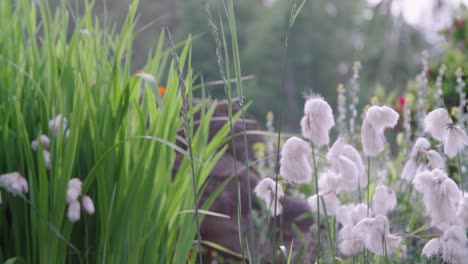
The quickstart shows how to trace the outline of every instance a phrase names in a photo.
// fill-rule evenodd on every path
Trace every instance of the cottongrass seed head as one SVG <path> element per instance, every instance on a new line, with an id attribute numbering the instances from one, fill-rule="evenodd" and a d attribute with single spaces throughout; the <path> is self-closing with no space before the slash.
<path id="1" fill-rule="evenodd" d="M 12 193 L 15 196 L 21 193 L 26 192 L 26 194 L 29 190 L 29 188 L 28 183 L 25 178 L 21 176 L 22 175 L 18 172 L 10 172 L 12 173 L 8 173 L 0 175 L 0 185 L 4 186 L 8 192 Z"/>
<path id="2" fill-rule="evenodd" d="M 402 241 L 401 237 L 391 234 L 389 230 L 389 223 L 387 217 L 382 215 L 378 215 L 374 218 L 363 218 L 360 222 L 356 224 L 352 231 L 355 236 L 360 237 L 364 241 L 365 247 L 375 254 L 380 256 L 389 255 L 394 255 L 397 251 Z M 405 249 L 402 245 L 402 255 L 404 256 Z"/>
<path id="3" fill-rule="evenodd" d="M 311 141 L 311 142 L 318 147 L 329 144 L 329 130 L 335 125 L 333 113 L 332 109 L 328 103 L 320 96 L 311 96 L 307 98 L 304 108 L 304 115 L 300 123 L 303 136 Z"/>
<path id="4" fill-rule="evenodd" d="M 448 157 L 452 158 L 456 156 L 464 147 L 468 145 L 468 137 L 465 131 L 461 128 L 453 123 L 447 111 L 442 108 L 438 108 L 428 113 L 424 120 L 424 131 L 430 133 L 433 138 L 444 143 L 444 152 Z"/>
<path id="5" fill-rule="evenodd" d="M 387 128 L 393 128 L 397 123 L 399 118 L 399 114 L 394 110 L 387 106 L 371 106 L 367 111 L 361 129 L 361 135 L 363 150 L 365 155 L 371 157 L 375 156 L 382 152 L 384 149 L 385 142 L 384 131 Z"/>
<path id="6" fill-rule="evenodd" d="M 418 173 L 412 183 L 415 189 L 423 194 L 424 205 L 431 218 L 431 224 L 443 230 L 444 230 L 449 226 L 457 223 L 456 212 L 456 205 L 459 201 L 461 197 L 461 193 L 456 183 L 451 179 L 440 169 L 429 171 L 428 170 Z"/>
<path id="7" fill-rule="evenodd" d="M 254 190 L 255 194 L 266 203 L 266 207 L 273 216 L 275 216 L 280 215 L 282 211 L 282 206 L 280 200 L 284 197 L 284 193 L 281 185 L 277 185 L 275 181 L 269 178 L 265 178 L 258 183 Z M 277 190 L 277 195 L 275 200 L 275 190 Z M 275 205 L 276 207 L 276 215 L 275 214 Z M 276 201 L 276 205 L 272 202 Z"/>
<path id="8" fill-rule="evenodd" d="M 312 151 L 310 145 L 305 141 L 297 137 L 290 137 L 283 146 L 281 153 L 280 163 L 281 165 L 280 169 L 280 173 L 286 180 L 290 182 L 299 184 L 306 183 L 311 181 L 312 170 L 309 162 L 309 158 Z"/>
<path id="9" fill-rule="evenodd" d="M 328 191 L 328 192 L 317 194 L 311 196 L 307 199 L 307 203 L 310 208 L 313 212 L 317 212 L 318 211 L 317 204 L 317 200 L 318 198 L 320 209 L 320 215 L 325 216 L 325 209 L 326 211 L 326 215 L 329 216 L 334 216 L 340 206 L 340 202 L 336 195 L 337 194 L 333 191 Z"/>
<path id="10" fill-rule="evenodd" d="M 426 256 L 428 258 L 442 254 L 442 258 L 446 263 L 455 264 L 464 264 L 468 258 L 468 240 L 466 236 L 464 228 L 461 226 L 453 225 L 455 226 L 450 226 L 442 236 L 437 238 L 434 238 L 428 241 L 422 250 L 422 256 Z"/>
<path id="11" fill-rule="evenodd" d="M 376 187 L 375 192 L 373 198 L 373 210 L 376 215 L 386 215 L 388 211 L 392 211 L 396 207 L 397 203 L 397 198 L 395 192 L 389 188 L 381 184 L 380 184 Z"/>

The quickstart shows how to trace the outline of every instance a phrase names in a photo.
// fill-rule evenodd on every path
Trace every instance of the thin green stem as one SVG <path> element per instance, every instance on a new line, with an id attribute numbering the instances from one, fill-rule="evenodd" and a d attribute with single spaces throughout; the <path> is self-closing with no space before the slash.
<path id="1" fill-rule="evenodd" d="M 371 162 L 370 157 L 368 157 L 367 176 L 367 207 L 367 217 L 371 216 L 370 215 L 370 166 Z"/>
<path id="2" fill-rule="evenodd" d="M 320 263 L 321 246 L 320 235 L 320 210 L 319 191 L 317 170 L 317 166 L 315 154 L 315 148 L 313 144 L 311 143 L 312 152 L 312 156 L 314 169 L 314 173 L 313 177 L 315 182 L 315 186 L 317 197 L 317 247 L 317 252 L 316 263 Z"/>
<path id="3" fill-rule="evenodd" d="M 460 153 L 458 153 L 457 156 L 458 165 L 458 169 L 460 177 L 460 187 L 463 194 L 464 189 L 463 187 L 464 179 L 461 167 L 461 160 Z"/>
<path id="4" fill-rule="evenodd" d="M 203 0 L 203 6 L 205 11 L 207 15 L 208 23 L 210 27 L 216 46 L 216 52 L 218 67 L 221 77 L 223 81 L 225 92 L 227 97 L 228 111 L 228 122 L 230 130 L 231 144 L 235 148 L 235 137 L 233 128 L 232 113 L 232 96 L 231 83 L 227 81 L 231 77 L 226 77 L 226 74 L 224 70 L 224 66 L 228 69 L 226 71 L 228 75 L 230 74 L 229 65 L 229 57 L 227 51 L 227 45 L 226 41 L 224 37 L 224 31 L 222 23 L 221 28 L 223 39 L 223 46 L 222 45 L 218 29 L 212 18 L 210 6 L 206 0 Z M 242 262 L 245 263 L 244 245 L 244 241 L 242 231 L 242 223 L 241 219 L 242 212 L 240 190 L 240 178 L 237 172 L 237 162 L 236 151 L 233 151 L 233 167 L 234 173 L 236 180 L 237 198 L 238 230 L 239 241 L 241 249 L 242 258 Z M 224 46 L 224 53 L 226 59 L 224 63 L 222 48 Z"/>
<path id="5" fill-rule="evenodd" d="M 183 118 L 185 138 L 187 142 L 187 146 L 189 155 L 190 165 L 192 180 L 194 199 L 195 220 L 196 224 L 197 232 L 197 238 L 198 254 L 199 262 L 202 263 L 201 244 L 200 223 L 198 209 L 198 200 L 197 181 L 195 173 L 194 160 L 193 156 L 192 141 L 192 129 L 188 115 L 189 101 L 187 90 L 185 86 L 185 82 L 182 76 L 180 68 L 180 64 L 178 55 L 177 55 L 169 28 L 166 28 L 170 42 L 171 46 L 171 50 L 174 61 L 174 66 L 176 70 L 179 80 L 179 87 L 181 95 L 183 99 L 183 103 L 181 111 L 182 118 Z"/>

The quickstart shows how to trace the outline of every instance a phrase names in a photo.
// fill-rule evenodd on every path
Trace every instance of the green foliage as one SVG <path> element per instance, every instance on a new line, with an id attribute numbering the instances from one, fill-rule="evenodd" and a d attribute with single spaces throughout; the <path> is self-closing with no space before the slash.
<path id="1" fill-rule="evenodd" d="M 193 214 L 178 214 L 182 211 L 192 210 L 195 203 L 191 179 L 190 160 L 183 149 L 177 146 L 177 136 L 183 121 L 180 116 L 182 101 L 179 79 L 172 63 L 167 65 L 171 51 L 163 49 L 164 35 L 160 35 L 155 52 L 150 55 L 144 70 L 151 73 L 157 72 L 157 78 L 167 71 L 166 93 L 162 97 L 155 86 L 131 74 L 132 55 L 135 33 L 135 22 L 138 0 L 131 4 L 121 29 L 114 34 L 108 27 L 103 28 L 92 18 L 91 5 L 85 4 L 84 14 L 71 20 L 63 5 L 53 14 L 46 1 L 19 1 L 8 0 L 0 2 L 0 92 L 1 138 L 0 173 L 19 171 L 29 182 L 29 192 L 20 198 L 3 191 L 3 203 L 0 209 L 0 225 L 2 229 L 0 240 L 0 261 L 16 262 L 20 259 L 27 263 L 184 263 L 193 247 L 192 241 L 197 229 L 193 220 Z M 206 134 L 214 106 L 203 111 L 198 130 L 192 135 L 193 162 L 198 192 L 222 151 L 217 151 L 222 145 L 228 132 L 226 127 L 209 143 Z M 96 213 L 89 216 L 82 212 L 80 221 L 72 223 L 68 220 L 66 198 L 68 182 L 71 178 L 80 178 L 83 182 L 83 193 L 88 195 L 95 201 Z M 190 63 L 191 39 L 184 43 L 180 56 L 180 69 L 184 73 L 186 92 L 191 94 L 193 78 Z M 43 145 L 35 152 L 31 147 L 31 142 L 43 133 L 50 137 L 51 170 L 44 165 Z M 60 113 L 68 119 L 68 130 L 55 136 L 49 130 L 48 121 Z M 187 117 L 193 121 L 193 114 L 205 106 L 201 105 L 188 108 Z M 175 176 L 172 171 L 176 156 L 182 160 Z"/>

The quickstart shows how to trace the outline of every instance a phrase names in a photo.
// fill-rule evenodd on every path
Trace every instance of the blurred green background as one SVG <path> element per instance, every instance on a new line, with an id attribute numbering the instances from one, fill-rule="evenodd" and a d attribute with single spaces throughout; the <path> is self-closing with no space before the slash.
<path id="1" fill-rule="evenodd" d="M 424 23 L 432 23 L 421 19 L 421 25 L 409 24 L 402 7 L 407 1 L 385 0 L 308 0 L 295 23 L 289 38 L 288 61 L 285 70 L 285 96 L 281 97 L 284 37 L 292 1 L 282 0 L 236 0 L 235 6 L 237 17 L 237 27 L 243 75 L 252 77 L 244 83 L 246 98 L 254 103 L 248 111 L 259 119 L 263 127 L 267 111 L 279 112 L 279 100 L 285 100 L 285 129 L 294 132 L 299 130 L 299 119 L 302 114 L 303 96 L 306 91 L 322 94 L 336 110 L 336 88 L 339 83 L 343 83 L 347 89 L 353 74 L 352 69 L 353 61 L 360 61 L 362 66 L 359 82 L 361 98 L 358 109 L 366 103 L 376 86 L 382 86 L 388 91 L 395 91 L 399 94 L 403 94 L 409 80 L 413 79 L 421 70 L 421 50 L 430 49 L 430 57 L 437 56 L 440 51 L 440 39 L 425 32 Z M 145 64 L 148 51 L 155 48 L 160 31 L 165 27 L 169 28 L 178 41 L 184 40 L 190 33 L 197 37 L 193 44 L 192 67 L 207 84 L 220 79 L 213 36 L 209 26 L 206 13 L 201 0 L 141 0 L 138 12 L 139 16 L 137 28 L 142 29 L 138 34 L 133 56 L 134 60 L 133 71 Z M 104 23 L 111 25 L 119 25 L 127 12 L 130 0 L 95 0 L 94 14 Z M 409 10 L 415 7 L 404 7 L 406 12 L 416 13 L 421 9 L 428 9 L 433 23 L 439 22 L 456 13 L 453 9 L 455 1 L 449 0 L 426 0 L 419 3 L 418 10 Z M 221 0 L 208 1 L 216 25 L 228 25 L 227 21 L 221 21 L 225 10 Z M 214 97 L 223 98 L 224 90 L 222 85 L 207 85 L 207 93 Z M 68 8 L 72 13 L 82 8 L 82 0 L 70 0 Z M 59 0 L 51 0 L 52 5 L 59 3 Z M 159 80 L 163 85 L 166 80 Z M 400 3 L 400 13 L 397 7 Z"/>

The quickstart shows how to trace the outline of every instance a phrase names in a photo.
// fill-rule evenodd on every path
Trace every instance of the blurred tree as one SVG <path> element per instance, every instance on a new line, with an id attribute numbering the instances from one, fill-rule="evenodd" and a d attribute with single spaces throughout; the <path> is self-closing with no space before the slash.
<path id="1" fill-rule="evenodd" d="M 298 121 L 302 114 L 303 95 L 306 90 L 324 95 L 333 106 L 335 102 L 337 84 L 341 82 L 345 83 L 350 79 L 353 61 L 358 60 L 362 62 L 363 68 L 360 81 L 362 95 L 366 95 L 378 82 L 388 89 L 403 89 L 407 80 L 416 75 L 418 70 L 419 54 L 425 44 L 421 35 L 418 31 L 405 23 L 402 17 L 396 17 L 391 14 L 392 0 L 384 0 L 374 6 L 369 6 L 366 0 L 320 0 L 308 1 L 297 18 L 289 38 L 288 60 L 285 73 L 285 95 L 282 99 L 279 92 L 283 82 L 282 73 L 284 42 L 292 1 L 235 0 L 235 9 L 237 20 L 237 28 L 243 75 L 254 75 L 256 79 L 245 82 L 245 95 L 255 102 L 250 109 L 258 119 L 264 120 L 267 111 L 279 112 L 278 100 L 284 100 L 286 112 L 285 126 L 291 130 L 298 131 Z M 134 69 L 140 68 L 145 62 L 148 50 L 155 46 L 160 31 L 166 26 L 170 28 L 177 41 L 185 39 L 189 33 L 197 37 L 193 44 L 192 64 L 195 71 L 201 74 L 207 82 L 221 79 L 218 68 L 214 38 L 201 0 L 140 0 L 138 27 L 143 29 L 138 35 L 133 55 L 135 59 Z M 94 13 L 110 23 L 120 23 L 128 7 L 129 0 L 96 0 Z M 215 0 L 208 0 L 214 22 L 221 34 L 220 20 L 223 22 L 228 45 L 230 44 L 230 36 L 223 1 Z M 224 97 L 224 90 L 222 85 L 208 87 L 209 94 L 216 97 Z M 71 10 L 82 1 L 68 1 Z M 61 0 L 50 0 L 56 3 Z"/>

